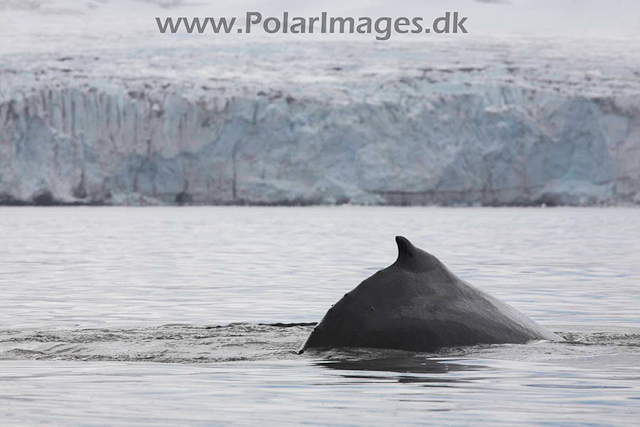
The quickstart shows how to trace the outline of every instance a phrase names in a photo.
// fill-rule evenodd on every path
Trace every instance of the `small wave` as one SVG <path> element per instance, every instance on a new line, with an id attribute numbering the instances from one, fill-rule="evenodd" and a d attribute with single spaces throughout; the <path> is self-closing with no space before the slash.
<path id="1" fill-rule="evenodd" d="M 564 339 L 566 344 L 589 345 L 600 345 L 623 346 L 640 347 L 640 333 L 628 333 L 606 332 L 594 332 L 590 333 L 586 332 L 559 332 L 558 334 Z"/>
<path id="2" fill-rule="evenodd" d="M 138 361 L 172 363 L 207 363 L 252 360 L 263 360 L 292 359 L 298 357 L 296 353 L 316 323 L 283 323 L 263 324 L 235 323 L 223 326 L 197 326 L 177 324 L 140 328 L 115 328 L 64 330 L 0 330 L 0 359 L 66 360 L 81 361 Z M 577 349 L 584 347 L 580 354 L 595 353 L 598 348 L 609 350 L 622 347 L 640 347 L 640 333 L 608 332 L 558 332 L 565 342 L 545 342 L 525 346 L 515 345 L 481 345 L 470 347 L 445 348 L 430 354 L 380 349 L 336 349 L 320 352 L 307 352 L 308 356 L 326 361 L 331 366 L 338 366 L 370 360 L 378 360 L 372 365 L 387 366 L 379 360 L 395 359 L 422 363 L 420 359 L 411 358 L 437 357 L 460 358 L 471 357 L 528 360 L 541 360 L 563 356 L 575 357 Z"/>
<path id="3" fill-rule="evenodd" d="M 147 328 L 103 329 L 0 331 L 0 359 L 68 360 L 95 361 L 145 361 L 175 363 L 201 363 L 246 360 L 277 359 L 295 357 L 295 353 L 315 324 L 301 323 L 252 324 L 244 323 L 236 323 L 224 326 L 209 326 L 169 325 Z"/>

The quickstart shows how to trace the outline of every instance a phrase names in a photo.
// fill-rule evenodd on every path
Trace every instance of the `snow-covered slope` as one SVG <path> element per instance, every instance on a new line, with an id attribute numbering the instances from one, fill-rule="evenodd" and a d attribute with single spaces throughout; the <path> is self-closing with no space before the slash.
<path id="1" fill-rule="evenodd" d="M 7 44 L 0 54 L 0 203 L 96 203 L 119 204 L 188 203 L 306 204 L 311 203 L 472 204 L 490 205 L 640 203 L 640 60 L 638 39 L 614 39 L 453 37 L 404 42 L 276 40 L 232 38 L 165 37 L 156 35 L 101 44 L 83 40 L 65 49 L 16 48 Z"/>

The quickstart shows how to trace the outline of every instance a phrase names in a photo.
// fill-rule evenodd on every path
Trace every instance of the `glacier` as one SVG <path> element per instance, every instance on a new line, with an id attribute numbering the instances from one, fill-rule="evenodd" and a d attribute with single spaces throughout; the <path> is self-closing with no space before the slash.
<path id="1" fill-rule="evenodd" d="M 640 75 L 639 40 L 520 37 L 446 38 L 425 42 L 211 40 L 174 38 L 170 42 L 128 45 L 80 46 L 64 51 L 8 49 L 0 53 L 0 204 L 113 204 L 117 205 L 196 204 L 302 205 L 315 204 L 473 205 L 585 205 L 640 204 Z"/>

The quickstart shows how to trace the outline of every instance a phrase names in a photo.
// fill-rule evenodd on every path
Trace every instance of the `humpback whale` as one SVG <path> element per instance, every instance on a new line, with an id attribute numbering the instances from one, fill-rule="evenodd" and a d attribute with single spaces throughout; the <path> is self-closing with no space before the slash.
<path id="1" fill-rule="evenodd" d="M 559 336 L 548 330 L 514 308 L 459 278 L 434 256 L 414 246 L 405 237 L 397 236 L 398 258 L 394 264 L 368 278 L 332 306 L 311 333 L 300 350 L 317 347 L 365 347 L 398 349 L 416 351 L 431 351 L 442 347 L 465 346 L 480 344 L 524 343 L 534 340 L 563 340 Z"/>

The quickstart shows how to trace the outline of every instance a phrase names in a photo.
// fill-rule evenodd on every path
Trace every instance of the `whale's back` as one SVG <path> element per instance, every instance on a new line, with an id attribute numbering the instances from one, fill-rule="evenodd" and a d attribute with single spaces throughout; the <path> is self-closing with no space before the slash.
<path id="1" fill-rule="evenodd" d="M 542 339 L 555 340 L 560 338 L 509 305 L 471 285 L 453 274 L 436 257 L 415 247 L 403 237 L 397 237 L 399 253 L 398 260 L 391 266 L 374 274 L 348 293 L 330 309 L 311 334 L 303 347 L 371 347 L 413 350 L 431 350 L 442 347 L 480 344 L 519 343 Z"/>

